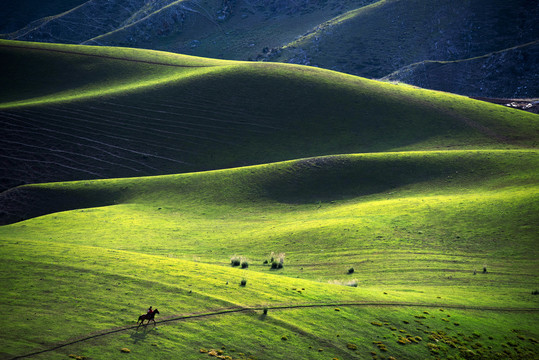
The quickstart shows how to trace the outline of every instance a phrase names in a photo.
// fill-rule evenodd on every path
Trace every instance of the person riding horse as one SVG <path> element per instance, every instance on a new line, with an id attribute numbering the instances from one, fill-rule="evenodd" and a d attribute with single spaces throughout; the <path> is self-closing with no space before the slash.
<path id="1" fill-rule="evenodd" d="M 147 314 L 142 314 L 144 315 L 139 316 L 137 323 L 138 324 L 137 329 L 143 324 L 145 320 L 148 320 L 148 323 L 146 325 L 153 321 L 155 327 L 156 323 L 154 318 L 156 314 L 159 314 L 159 312 L 157 308 L 154 310 L 153 311 L 152 306 L 151 305 L 147 312 Z M 139 323 L 140 321 L 140 325 Z"/>

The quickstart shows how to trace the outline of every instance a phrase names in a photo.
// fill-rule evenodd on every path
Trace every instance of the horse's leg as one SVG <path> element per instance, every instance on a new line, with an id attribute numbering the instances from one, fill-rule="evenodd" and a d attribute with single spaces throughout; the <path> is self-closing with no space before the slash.
<path id="1" fill-rule="evenodd" d="M 137 321 L 137 332 L 139 328 L 142 324 L 143 326 L 143 323 L 145 319 L 145 318 L 141 316 Z"/>

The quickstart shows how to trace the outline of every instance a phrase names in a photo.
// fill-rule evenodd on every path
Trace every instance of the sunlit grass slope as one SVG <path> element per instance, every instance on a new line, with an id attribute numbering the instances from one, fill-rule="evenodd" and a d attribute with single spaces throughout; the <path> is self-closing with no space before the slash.
<path id="1" fill-rule="evenodd" d="M 459 356 L 533 358 L 537 352 L 536 308 L 537 266 L 538 162 L 536 150 L 455 151 L 383 153 L 324 157 L 209 172 L 154 177 L 30 185 L 15 189 L 31 204 L 51 212 L 64 205 L 75 210 L 54 213 L 0 228 L 2 272 L 5 288 L 0 297 L 13 314 L 0 322 L 1 328 L 7 328 L 7 322 L 19 324 L 2 334 L 6 358 L 52 347 L 71 339 L 82 341 L 36 357 L 43 358 L 73 354 L 99 358 L 114 358 L 126 346 L 133 358 L 160 358 L 172 356 L 195 360 L 209 357 L 199 351 L 216 349 L 233 358 L 282 359 L 284 350 L 290 359 L 346 359 L 394 356 L 400 359 Z M 97 332 L 129 325 L 150 304 L 160 309 L 162 318 L 198 313 L 210 316 L 159 324 L 156 330 L 128 330 L 87 340 Z M 284 253 L 284 268 L 272 271 L 267 261 L 274 254 Z M 247 269 L 230 268 L 230 259 L 235 255 L 243 257 L 250 263 Z M 252 307 L 254 311 L 213 315 L 216 310 Z M 293 305 L 328 305 L 314 308 L 275 309 Z M 270 308 L 266 317 L 261 313 L 264 307 Z"/>
<path id="2" fill-rule="evenodd" d="M 167 174 L 263 163 L 330 154 L 406 150 L 521 147 L 536 144 L 538 116 L 457 96 L 368 80 L 325 70 L 291 65 L 210 60 L 159 52 L 121 48 L 92 47 L 1 41 L 2 80 L 8 85 L 0 89 L 0 115 L 2 122 L 2 189 L 26 183 Z"/>

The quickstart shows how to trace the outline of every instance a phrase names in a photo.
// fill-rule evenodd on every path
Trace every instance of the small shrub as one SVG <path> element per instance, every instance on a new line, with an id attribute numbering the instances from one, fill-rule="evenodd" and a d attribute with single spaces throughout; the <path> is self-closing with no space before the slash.
<path id="1" fill-rule="evenodd" d="M 268 311 L 268 309 L 269 308 L 265 307 L 263 309 L 263 314 L 266 315 L 267 315 Z"/>
<path id="2" fill-rule="evenodd" d="M 241 264 L 241 259 L 242 261 L 241 257 L 234 255 L 231 259 L 231 266 L 235 267 L 236 266 L 240 266 Z"/>
<path id="3" fill-rule="evenodd" d="M 532 295 L 539 295 L 539 290 L 534 290 L 533 292 L 532 290 Z"/>
<path id="4" fill-rule="evenodd" d="M 122 348 L 120 351 L 123 353 L 130 353 L 131 351 L 130 349 L 126 348 Z"/>
<path id="5" fill-rule="evenodd" d="M 383 324 L 379 322 L 375 321 L 372 321 L 371 324 L 375 326 L 381 326 L 379 327 L 383 326 Z"/>
<path id="6" fill-rule="evenodd" d="M 247 280 L 246 279 L 242 279 L 240 283 L 240 286 L 244 287 L 245 285 L 246 287 Z"/>
<path id="7" fill-rule="evenodd" d="M 288 337 L 285 335 L 284 334 L 281 338 L 281 340 L 286 341 L 288 340 Z"/>
<path id="8" fill-rule="evenodd" d="M 353 267 L 352 267 L 348 269 L 348 274 L 353 274 L 355 270 L 354 269 Z"/>
<path id="9" fill-rule="evenodd" d="M 203 348 L 202 348 L 198 351 L 201 353 L 208 353 L 208 350 L 207 350 Z"/>
<path id="10" fill-rule="evenodd" d="M 284 265 L 285 253 L 280 253 L 276 254 L 272 252 L 271 257 L 271 261 L 270 259 L 271 265 L 271 269 L 279 269 L 283 268 Z"/>
<path id="11" fill-rule="evenodd" d="M 352 350 L 356 350 L 358 349 L 357 345 L 350 343 L 348 343 L 347 346 L 348 349 Z"/>
<path id="12" fill-rule="evenodd" d="M 248 268 L 249 264 L 248 261 L 244 260 L 241 264 L 241 268 L 244 269 Z"/>

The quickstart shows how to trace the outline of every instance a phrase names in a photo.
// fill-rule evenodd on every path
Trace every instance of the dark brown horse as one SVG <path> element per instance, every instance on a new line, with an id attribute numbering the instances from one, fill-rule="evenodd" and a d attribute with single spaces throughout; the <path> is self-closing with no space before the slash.
<path id="1" fill-rule="evenodd" d="M 137 323 L 138 324 L 137 329 L 143 324 L 145 320 L 149 320 L 148 321 L 147 325 L 152 321 L 154 322 L 154 326 L 156 325 L 155 318 L 154 320 L 155 314 L 159 314 L 158 308 L 157 310 L 156 308 L 153 312 L 141 315 L 142 316 L 139 316 Z"/>

